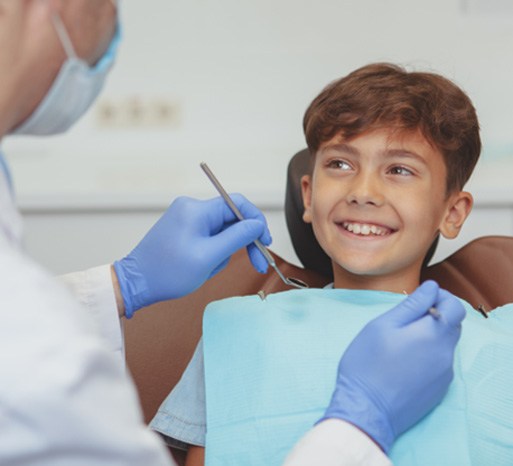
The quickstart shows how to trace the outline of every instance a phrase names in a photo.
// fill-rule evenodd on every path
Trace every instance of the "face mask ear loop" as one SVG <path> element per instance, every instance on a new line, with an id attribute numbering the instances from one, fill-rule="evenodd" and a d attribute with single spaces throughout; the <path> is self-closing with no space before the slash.
<path id="1" fill-rule="evenodd" d="M 70 38 L 68 33 L 59 14 L 55 12 L 52 16 L 52 20 L 58 36 L 64 49 L 66 54 L 67 54 L 68 58 L 78 58 Z"/>

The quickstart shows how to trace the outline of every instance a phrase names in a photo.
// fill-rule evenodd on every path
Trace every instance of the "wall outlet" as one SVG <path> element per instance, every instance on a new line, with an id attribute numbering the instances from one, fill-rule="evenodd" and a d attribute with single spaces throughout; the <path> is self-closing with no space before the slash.
<path id="1" fill-rule="evenodd" d="M 161 98 L 141 98 L 136 96 L 118 100 L 110 99 L 105 99 L 99 102 L 96 108 L 95 118 L 97 126 L 104 128 L 133 128 L 142 129 L 175 128 L 181 125 L 182 119 L 182 110 L 179 102 Z"/>

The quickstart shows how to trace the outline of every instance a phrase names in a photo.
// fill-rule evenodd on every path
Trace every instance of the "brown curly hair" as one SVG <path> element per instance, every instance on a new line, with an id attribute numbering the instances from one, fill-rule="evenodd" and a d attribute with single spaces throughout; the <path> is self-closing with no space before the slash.
<path id="1" fill-rule="evenodd" d="M 303 127 L 310 153 L 315 155 L 321 144 L 331 139 L 338 134 L 349 140 L 367 131 L 382 128 L 391 128 L 399 130 L 420 130 L 426 140 L 440 151 L 444 158 L 447 170 L 447 194 L 456 189 L 461 190 L 473 171 L 479 157 L 481 149 L 478 120 L 474 106 L 468 96 L 456 85 L 440 75 L 424 72 L 410 72 L 399 66 L 387 63 L 378 63 L 365 66 L 330 84 L 314 99 L 306 111 L 303 120 Z"/>

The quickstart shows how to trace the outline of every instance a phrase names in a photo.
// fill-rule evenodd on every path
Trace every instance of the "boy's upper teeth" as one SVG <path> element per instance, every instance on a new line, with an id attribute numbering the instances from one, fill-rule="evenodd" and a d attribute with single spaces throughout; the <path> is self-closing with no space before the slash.
<path id="1" fill-rule="evenodd" d="M 343 228 L 355 234 L 362 235 L 366 236 L 371 235 L 383 236 L 389 234 L 390 230 L 388 228 L 375 225 L 371 224 L 360 223 L 348 222 L 343 222 Z"/>

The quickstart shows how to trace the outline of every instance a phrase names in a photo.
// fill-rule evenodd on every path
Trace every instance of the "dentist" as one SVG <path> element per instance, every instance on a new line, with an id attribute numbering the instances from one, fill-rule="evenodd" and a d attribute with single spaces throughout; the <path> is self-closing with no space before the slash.
<path id="1" fill-rule="evenodd" d="M 172 460 L 158 437 L 147 429 L 142 420 L 136 394 L 120 360 L 122 344 L 119 316 L 131 317 L 136 310 L 156 302 L 187 295 L 224 267 L 233 252 L 247 244 L 249 257 L 256 269 L 265 272 L 266 262 L 250 243 L 257 238 L 269 245 L 270 237 L 263 215 L 241 195 L 233 198 L 247 220 L 238 223 L 220 198 L 204 201 L 178 198 L 132 252 L 114 264 L 62 277 L 75 296 L 26 255 L 21 246 L 21 221 L 13 199 L 13 188 L 6 162 L 0 154 L 0 378 L 0 464 L 51 466 L 135 465 L 172 465 Z M 297 446 L 286 465 L 386 465 L 390 462 L 373 440 L 385 430 L 390 442 L 440 402 L 452 377 L 452 356 L 459 334 L 431 324 L 425 313 L 434 304 L 457 328 L 464 316 L 456 302 L 431 283 L 422 286 L 399 306 L 365 327 L 341 359 L 335 393 L 324 418 Z M 12 134 L 48 135 L 66 131 L 86 111 L 97 96 L 112 65 L 120 37 L 115 0 L 0 0 L 0 138 Z M 440 356 L 422 368 L 415 356 L 439 348 Z M 386 367 L 404 367 L 403 373 L 388 377 Z M 386 409 L 375 402 L 376 396 L 390 401 Z M 384 336 L 395 335 L 393 349 Z M 318 446 L 327 454 L 319 463 Z M 366 413 L 351 405 L 355 399 Z M 414 334 L 408 330 L 415 323 Z M 367 349 L 372 341 L 372 353 Z"/>

